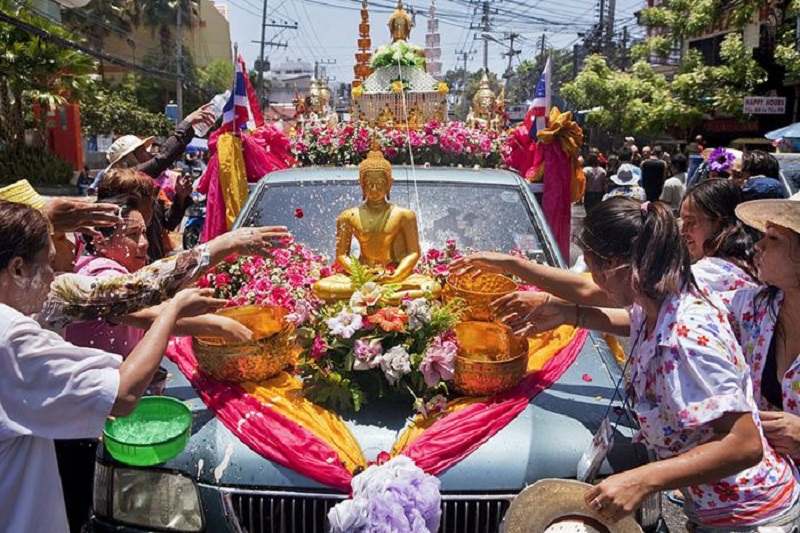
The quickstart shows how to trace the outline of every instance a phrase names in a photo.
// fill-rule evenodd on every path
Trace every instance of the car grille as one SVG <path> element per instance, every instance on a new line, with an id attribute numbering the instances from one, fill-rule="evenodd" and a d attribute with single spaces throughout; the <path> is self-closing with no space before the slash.
<path id="1" fill-rule="evenodd" d="M 344 499 L 342 495 L 330 494 L 245 491 L 229 490 L 223 493 L 224 502 L 234 529 L 243 533 L 328 533 L 327 513 L 331 508 Z M 500 523 L 514 495 L 479 496 L 469 495 L 443 495 L 440 533 L 498 533 Z"/>

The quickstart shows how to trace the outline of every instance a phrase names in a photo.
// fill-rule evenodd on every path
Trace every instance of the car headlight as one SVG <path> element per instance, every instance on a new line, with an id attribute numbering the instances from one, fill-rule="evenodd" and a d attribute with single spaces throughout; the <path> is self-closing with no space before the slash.
<path id="1" fill-rule="evenodd" d="M 195 483 L 189 478 L 179 474 L 149 470 L 118 468 L 96 462 L 94 493 L 94 509 L 96 514 L 125 524 L 170 531 L 198 532 L 203 530 L 203 519 L 198 492 Z"/>

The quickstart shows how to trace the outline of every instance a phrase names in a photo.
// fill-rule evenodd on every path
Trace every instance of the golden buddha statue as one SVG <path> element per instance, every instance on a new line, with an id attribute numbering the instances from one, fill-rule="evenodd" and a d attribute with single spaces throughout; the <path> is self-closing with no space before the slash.
<path id="1" fill-rule="evenodd" d="M 397 8 L 392 15 L 389 20 L 388 26 L 392 37 L 392 41 L 396 42 L 400 40 L 407 41 L 412 27 L 412 17 L 403 9 L 402 0 L 398 0 Z"/>
<path id="2" fill-rule="evenodd" d="M 490 89 L 488 76 L 484 73 L 480 83 L 479 89 L 473 97 L 472 108 L 467 118 L 466 123 L 468 127 L 474 128 L 481 127 L 488 128 L 492 125 L 492 121 L 494 117 L 494 110 L 496 98 L 495 93 Z"/>
<path id="3" fill-rule="evenodd" d="M 388 103 L 386 103 L 379 113 L 377 121 L 377 126 L 383 128 L 392 128 L 394 124 L 394 114 L 390 108 Z"/>
<path id="4" fill-rule="evenodd" d="M 414 129 L 421 129 L 424 125 L 424 119 L 421 111 L 418 105 L 414 104 L 409 112 L 408 117 L 407 124 L 409 128 Z"/>
<path id="5" fill-rule="evenodd" d="M 359 181 L 362 191 L 362 202 L 359 206 L 347 209 L 337 217 L 336 241 L 336 261 L 349 272 L 352 268 L 351 247 L 353 236 L 358 241 L 360 249 L 359 263 L 365 265 L 377 283 L 397 285 L 395 300 L 399 301 L 406 297 L 417 298 L 429 293 L 437 296 L 441 291 L 441 287 L 434 279 L 412 272 L 420 257 L 420 250 L 416 215 L 414 211 L 395 205 L 387 200 L 393 183 L 391 165 L 383 156 L 379 147 L 373 146 L 367 157 L 359 166 Z M 348 299 L 355 290 L 350 276 L 346 274 L 337 274 L 318 281 L 313 287 L 316 296 L 328 301 Z"/>

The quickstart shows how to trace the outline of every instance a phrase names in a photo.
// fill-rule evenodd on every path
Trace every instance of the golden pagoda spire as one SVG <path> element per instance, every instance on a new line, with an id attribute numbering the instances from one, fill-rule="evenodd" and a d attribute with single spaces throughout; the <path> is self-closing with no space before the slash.
<path id="1" fill-rule="evenodd" d="M 358 50 L 356 54 L 356 64 L 354 67 L 355 78 L 353 83 L 353 87 L 358 87 L 373 72 L 370 66 L 371 54 L 371 45 L 369 16 L 367 0 L 362 0 L 361 19 L 359 26 Z"/>

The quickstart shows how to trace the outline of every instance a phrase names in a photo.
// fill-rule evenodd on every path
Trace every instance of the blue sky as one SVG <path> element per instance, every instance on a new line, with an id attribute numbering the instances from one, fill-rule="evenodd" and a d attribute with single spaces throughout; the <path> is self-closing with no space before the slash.
<path id="1" fill-rule="evenodd" d="M 298 30 L 267 29 L 267 40 L 286 42 L 289 47 L 268 49 L 265 53 L 274 65 L 288 58 L 308 61 L 321 60 L 337 61 L 335 65 L 327 65 L 328 73 L 342 83 L 352 81 L 361 0 L 268 0 L 268 22 L 298 24 Z M 492 0 L 490 4 L 494 24 L 491 32 L 501 38 L 505 32 L 518 32 L 525 38 L 520 45 L 523 53 L 514 62 L 534 57 L 538 40 L 544 32 L 551 46 L 570 47 L 579 40 L 577 33 L 584 31 L 597 20 L 598 12 L 597 2 L 590 0 Z M 473 37 L 479 32 L 468 27 L 480 22 L 479 2 L 472 0 L 436 0 L 436 7 L 440 14 L 443 71 L 456 67 L 458 50 L 474 50 L 467 67 L 476 71 L 483 63 L 483 43 Z M 260 39 L 260 22 L 263 3 L 259 0 L 218 0 L 228 4 L 232 40 L 238 43 L 240 52 L 250 66 L 258 58 L 259 46 L 251 42 Z M 373 48 L 390 40 L 386 22 L 397 0 L 374 0 L 369 2 Z M 409 40 L 424 46 L 430 0 L 404 2 L 405 10 L 417 9 L 416 25 Z M 618 32 L 625 25 L 636 34 L 633 13 L 645 3 L 641 0 L 616 0 L 616 26 Z M 508 63 L 502 45 L 489 42 L 489 70 L 501 74 Z"/>

